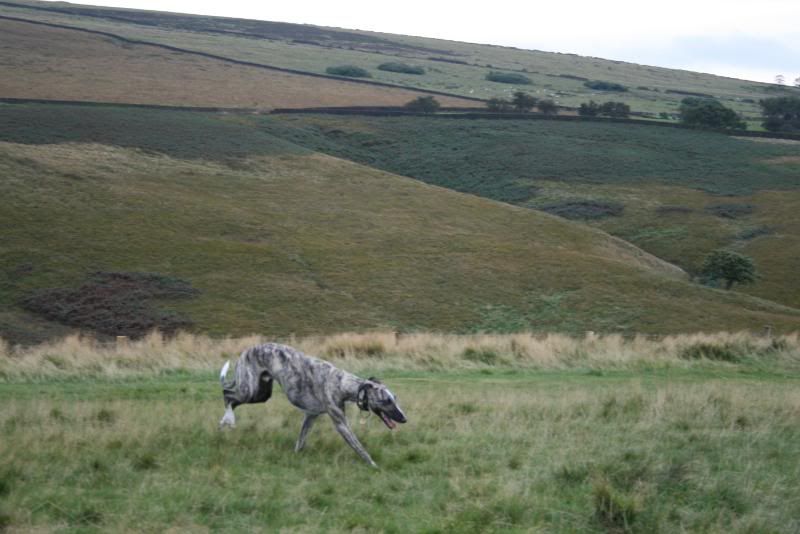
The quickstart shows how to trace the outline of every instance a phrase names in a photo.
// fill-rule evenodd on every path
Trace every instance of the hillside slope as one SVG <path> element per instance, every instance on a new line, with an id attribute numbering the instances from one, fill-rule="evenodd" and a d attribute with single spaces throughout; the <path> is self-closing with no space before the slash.
<path id="1" fill-rule="evenodd" d="M 3 335 L 32 339 L 41 333 L 27 324 L 19 302 L 42 288 L 79 288 L 93 272 L 153 273 L 190 283 L 200 293 L 194 298 L 165 301 L 163 307 L 189 316 L 197 329 L 216 334 L 299 334 L 379 327 L 419 328 L 452 331 L 495 330 L 665 332 L 753 328 L 772 323 L 780 330 L 794 330 L 800 322 L 800 311 L 738 294 L 707 289 L 688 283 L 680 271 L 602 232 L 538 212 L 448 190 L 302 149 L 234 116 L 180 112 L 28 105 L 0 107 L 1 124 L 13 124 L 0 133 L 0 193 L 4 199 L 0 225 L 11 230 L 0 235 L 0 297 L 4 310 Z M 14 112 L 28 123 L 14 123 Z"/>
<path id="2" fill-rule="evenodd" d="M 715 248 L 730 247 L 752 256 L 761 275 L 755 284 L 736 289 L 800 308 L 800 289 L 795 280 L 800 260 L 800 143 L 755 141 L 706 132 L 652 126 L 577 122 L 311 116 L 291 116 L 261 121 L 270 132 L 304 146 L 445 187 L 534 208 L 568 214 L 570 202 L 575 216 L 584 222 L 599 227 L 695 274 L 700 270 L 705 256 Z M 581 202 L 618 208 L 609 216 L 579 216 Z"/>
<path id="3" fill-rule="evenodd" d="M 0 97 L 12 98 L 208 107 L 272 109 L 323 106 L 352 106 L 356 105 L 399 106 L 423 94 L 402 88 L 378 87 L 248 66 L 146 45 L 134 44 L 95 34 L 16 21 L 0 19 L 0 56 L 4 65 L 13 70 L 14 75 L 0 77 Z M 446 106 L 476 106 L 476 102 L 452 97 L 438 96 L 439 101 Z"/>
<path id="4" fill-rule="evenodd" d="M 73 26 L 226 57 L 323 75 L 328 67 L 346 64 L 368 69 L 373 81 L 476 98 L 507 97 L 520 88 L 542 98 L 552 98 L 562 105 L 575 107 L 589 99 L 624 101 L 635 110 L 657 116 L 660 112 L 675 113 L 681 99 L 687 96 L 712 95 L 746 116 L 753 126 L 758 126 L 760 111 L 757 101 L 765 97 L 798 94 L 798 89 L 685 71 L 573 55 L 387 34 L 295 24 L 87 6 L 73 4 L 17 0 L 0 3 L 0 15 Z M 522 74 L 531 80 L 529 86 L 488 82 L 485 75 L 497 70 Z M 400 61 L 423 67 L 425 75 L 414 75 L 378 70 L 377 66 L 388 61 Z M 597 91 L 583 85 L 589 79 L 620 83 L 628 89 L 624 92 Z"/>

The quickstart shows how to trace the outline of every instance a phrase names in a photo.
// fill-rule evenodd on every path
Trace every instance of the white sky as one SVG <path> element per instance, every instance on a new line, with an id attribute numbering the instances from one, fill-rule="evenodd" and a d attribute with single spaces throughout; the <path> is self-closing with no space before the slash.
<path id="1" fill-rule="evenodd" d="M 470 2 L 462 1 L 408 0 L 390 3 L 362 0 L 203 1 L 199 0 L 76 0 L 75 3 L 301 23 L 413 35 L 585 55 L 665 67 L 679 68 L 771 83 L 781 73 L 790 85 L 800 76 L 800 0 L 672 0 L 668 2 L 649 2 L 645 0 L 563 0 L 559 2 L 511 1 Z"/>

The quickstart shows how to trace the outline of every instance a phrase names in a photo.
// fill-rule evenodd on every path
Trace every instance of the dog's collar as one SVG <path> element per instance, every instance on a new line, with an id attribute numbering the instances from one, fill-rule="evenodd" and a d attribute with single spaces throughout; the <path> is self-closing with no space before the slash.
<path id="1" fill-rule="evenodd" d="M 370 387 L 374 387 L 370 383 L 365 381 L 358 387 L 356 399 L 356 403 L 359 409 L 363 411 L 369 411 L 367 395 L 367 391 Z"/>

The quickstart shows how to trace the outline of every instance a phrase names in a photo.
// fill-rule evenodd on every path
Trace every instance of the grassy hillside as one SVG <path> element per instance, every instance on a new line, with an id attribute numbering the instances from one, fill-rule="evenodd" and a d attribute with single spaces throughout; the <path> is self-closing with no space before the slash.
<path id="1" fill-rule="evenodd" d="M 443 189 L 312 152 L 271 136 L 261 124 L 233 116 L 182 112 L 30 105 L 0 107 L 3 211 L 2 262 L 2 299 L 6 312 L 20 314 L 20 300 L 45 288 L 64 288 L 58 298 L 91 282 L 90 273 L 155 273 L 187 282 L 200 293 L 193 298 L 163 301 L 159 307 L 181 313 L 203 331 L 220 334 L 257 332 L 271 334 L 322 332 L 383 326 L 404 329 L 616 331 L 672 332 L 684 330 L 758 328 L 769 322 L 784 330 L 797 328 L 800 312 L 733 293 L 705 289 L 688 283 L 678 270 L 606 234 L 549 215 Z M 18 315 L 7 320 L 19 335 L 24 321 Z"/>
<path id="2" fill-rule="evenodd" d="M 800 289 L 793 279 L 800 268 L 800 229 L 796 215 L 800 194 L 800 143 L 752 141 L 711 133 L 650 126 L 571 122 L 308 116 L 283 116 L 263 122 L 267 129 L 298 144 L 445 187 L 526 206 L 559 212 L 559 207 L 570 210 L 570 203 L 592 202 L 621 208 L 614 216 L 585 220 L 691 272 L 697 272 L 706 254 L 718 247 L 732 247 L 754 257 L 761 276 L 755 285 L 740 289 L 796 307 L 800 305 Z"/>
<path id="3" fill-rule="evenodd" d="M 11 98 L 88 101 L 161 105 L 266 109 L 323 106 L 351 106 L 356 105 L 399 106 L 422 94 L 410 90 L 371 86 L 251 67 L 145 45 L 133 44 L 83 32 L 0 19 L 0 39 L 4 64 L 13 69 L 14 75 L 0 78 L 0 97 Z M 446 106 L 470 106 L 479 104 L 463 99 L 439 96 L 438 100 Z"/>
<path id="4" fill-rule="evenodd" d="M 796 89 L 684 71 L 571 55 L 384 34 L 269 22 L 66 5 L 30 1 L 26 2 L 4 2 L 0 7 L 0 14 L 109 32 L 128 37 L 270 65 L 321 74 L 330 66 L 348 64 L 368 69 L 376 81 L 479 98 L 506 96 L 521 88 L 542 97 L 555 98 L 561 105 L 576 106 L 582 101 L 610 99 L 627 102 L 634 110 L 653 113 L 675 112 L 681 99 L 690 94 L 714 95 L 756 123 L 759 112 L 757 102 L 759 98 L 797 93 Z M 498 70 L 520 73 L 531 79 L 532 85 L 516 86 L 485 81 L 487 73 Z M 378 65 L 393 59 L 423 67 L 427 74 L 419 76 L 377 70 Z M 595 91 L 584 86 L 584 81 L 596 79 L 624 84 L 629 90 L 623 93 Z"/>

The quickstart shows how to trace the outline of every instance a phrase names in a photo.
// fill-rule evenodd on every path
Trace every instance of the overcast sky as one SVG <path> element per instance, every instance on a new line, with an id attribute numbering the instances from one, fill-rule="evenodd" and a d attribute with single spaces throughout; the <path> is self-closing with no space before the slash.
<path id="1" fill-rule="evenodd" d="M 585 55 L 652 65 L 685 69 L 772 83 L 780 73 L 790 85 L 800 76 L 800 0 L 672 0 L 668 2 L 649 2 L 642 0 L 562 0 L 557 2 L 511 1 L 468 2 L 462 1 L 410 0 L 388 3 L 372 0 L 305 0 L 259 1 L 230 0 L 220 1 L 180 0 L 89 0 L 76 3 L 302 23 L 431 37 Z"/>

